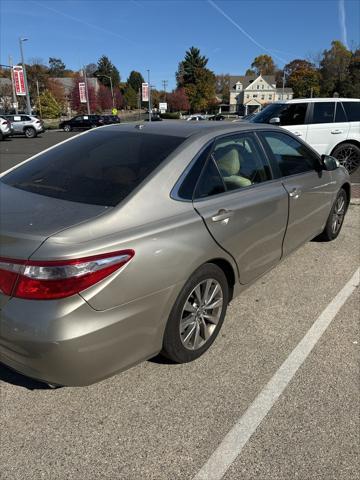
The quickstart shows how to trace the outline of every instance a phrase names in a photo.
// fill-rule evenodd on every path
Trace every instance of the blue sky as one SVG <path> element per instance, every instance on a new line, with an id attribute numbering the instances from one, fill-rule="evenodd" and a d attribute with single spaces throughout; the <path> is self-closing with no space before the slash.
<path id="1" fill-rule="evenodd" d="M 27 36 L 30 40 L 24 44 L 25 59 L 40 58 L 46 63 L 50 56 L 61 58 L 69 68 L 79 69 L 81 65 L 94 62 L 103 54 L 107 54 L 119 70 L 124 81 L 132 69 L 140 71 L 146 76 L 146 69 L 151 68 L 151 83 L 160 89 L 162 80 L 168 80 L 170 89 L 175 86 L 175 71 L 186 50 L 194 44 L 209 58 L 208 66 L 216 73 L 243 74 L 256 56 L 262 53 L 270 53 L 280 67 L 294 58 L 305 58 L 318 53 L 329 47 L 333 39 L 343 40 L 351 49 L 360 45 L 360 2 L 356 0 L 235 0 L 231 1 L 217 0 L 57 0 L 0 0 L 1 16 L 0 63 L 7 64 L 10 54 L 16 63 L 19 59 L 18 36 Z"/>

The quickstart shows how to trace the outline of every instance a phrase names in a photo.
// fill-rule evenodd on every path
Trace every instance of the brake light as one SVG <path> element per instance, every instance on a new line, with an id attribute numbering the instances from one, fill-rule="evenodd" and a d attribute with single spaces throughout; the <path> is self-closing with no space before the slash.
<path id="1" fill-rule="evenodd" d="M 132 250 L 124 250 L 115 252 L 73 260 L 63 261 L 23 261 L 0 258 L 0 290 L 7 295 L 11 295 L 18 298 L 46 300 L 64 298 L 80 292 L 102 280 L 129 262 L 136 252 Z"/>

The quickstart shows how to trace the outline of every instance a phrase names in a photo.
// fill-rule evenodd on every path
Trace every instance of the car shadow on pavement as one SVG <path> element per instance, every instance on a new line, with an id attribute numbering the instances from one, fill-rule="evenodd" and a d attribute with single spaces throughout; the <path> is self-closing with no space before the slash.
<path id="1" fill-rule="evenodd" d="M 47 384 L 25 376 L 11 369 L 0 363 L 0 381 L 1 381 L 25 388 L 29 390 L 51 390 L 52 388 Z"/>
<path id="2" fill-rule="evenodd" d="M 165 357 L 159 354 L 147 360 L 150 361 L 148 362 L 159 364 L 170 365 L 174 365 L 178 363 L 172 360 L 168 359 Z"/>

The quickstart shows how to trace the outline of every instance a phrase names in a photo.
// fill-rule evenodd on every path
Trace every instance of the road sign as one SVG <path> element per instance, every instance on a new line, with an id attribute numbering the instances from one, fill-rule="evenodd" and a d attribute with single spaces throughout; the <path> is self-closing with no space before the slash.
<path id="1" fill-rule="evenodd" d="M 15 90 L 16 95 L 19 96 L 26 96 L 26 92 L 24 76 L 23 67 L 21 66 L 13 66 L 13 79 Z"/>
<path id="2" fill-rule="evenodd" d="M 166 113 L 167 111 L 167 102 L 159 102 L 159 109 L 161 113 Z"/>
<path id="3" fill-rule="evenodd" d="M 80 103 L 87 103 L 86 95 L 86 91 L 85 84 L 84 82 L 79 82 L 79 87 Z"/>
<path id="4" fill-rule="evenodd" d="M 147 83 L 142 83 L 142 101 L 144 102 L 148 102 L 149 100 L 149 84 Z"/>
<path id="5" fill-rule="evenodd" d="M 118 111 L 116 108 L 113 108 L 112 111 L 112 115 L 117 115 Z"/>

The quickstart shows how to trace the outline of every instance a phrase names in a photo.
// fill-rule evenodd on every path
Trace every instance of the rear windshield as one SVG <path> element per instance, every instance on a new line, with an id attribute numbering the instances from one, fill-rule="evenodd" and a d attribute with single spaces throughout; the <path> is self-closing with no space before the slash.
<path id="1" fill-rule="evenodd" d="M 99 130 L 78 137 L 41 154 L 33 160 L 21 166 L 2 177 L 1 181 L 11 186 L 34 193 L 70 201 L 107 206 L 114 206 L 124 199 L 167 157 L 186 139 L 181 137 L 150 134 L 141 131 L 133 132 L 124 132 Z"/>

